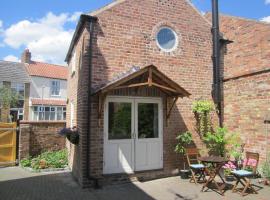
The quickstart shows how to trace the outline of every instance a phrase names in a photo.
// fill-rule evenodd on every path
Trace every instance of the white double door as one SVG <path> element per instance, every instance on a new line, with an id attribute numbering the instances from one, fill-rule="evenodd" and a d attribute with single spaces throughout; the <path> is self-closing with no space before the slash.
<path id="1" fill-rule="evenodd" d="M 163 167 L 163 156 L 162 133 L 163 126 L 162 124 L 163 120 L 162 107 L 162 102 L 160 98 L 148 98 L 126 97 L 127 98 L 119 97 L 107 97 L 104 107 L 104 159 L 103 174 L 121 173 L 133 173 L 136 171 L 159 169 Z"/>

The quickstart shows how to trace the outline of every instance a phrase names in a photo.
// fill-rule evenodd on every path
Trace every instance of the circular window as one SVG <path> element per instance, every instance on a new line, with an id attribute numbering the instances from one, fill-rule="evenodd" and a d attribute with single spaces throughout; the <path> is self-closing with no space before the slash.
<path id="1" fill-rule="evenodd" d="M 175 50 L 175 49 L 177 46 L 178 41 L 177 36 L 175 32 L 175 31 L 168 27 L 162 27 L 158 32 L 156 37 L 157 43 L 160 49 L 162 49 L 164 51 L 169 52 Z"/>

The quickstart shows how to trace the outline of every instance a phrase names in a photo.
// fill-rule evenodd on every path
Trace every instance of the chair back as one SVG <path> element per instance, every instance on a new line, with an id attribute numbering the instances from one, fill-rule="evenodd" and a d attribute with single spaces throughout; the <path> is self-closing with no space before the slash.
<path id="1" fill-rule="evenodd" d="M 187 148 L 186 151 L 186 156 L 188 163 L 189 167 L 191 164 L 197 164 L 199 163 L 198 158 L 200 156 L 199 152 L 197 148 Z"/>
<path id="2" fill-rule="evenodd" d="M 257 171 L 257 169 L 259 161 L 259 153 L 250 152 L 246 152 L 246 159 L 244 161 L 243 167 L 245 168 L 250 167 L 248 168 L 252 168 L 253 173 L 256 173 Z"/>

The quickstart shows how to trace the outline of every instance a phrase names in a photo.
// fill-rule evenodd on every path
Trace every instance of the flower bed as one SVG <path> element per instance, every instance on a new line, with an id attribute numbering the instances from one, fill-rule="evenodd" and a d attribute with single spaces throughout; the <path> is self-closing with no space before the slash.
<path id="1" fill-rule="evenodd" d="M 55 169 L 66 168 L 68 163 L 67 156 L 67 150 L 63 149 L 65 150 L 55 151 L 48 151 L 41 154 L 33 158 L 27 158 L 20 161 L 20 165 L 25 168 L 30 168 L 34 171 L 40 171 L 46 169 Z M 47 171 L 49 170 L 44 170 Z"/>

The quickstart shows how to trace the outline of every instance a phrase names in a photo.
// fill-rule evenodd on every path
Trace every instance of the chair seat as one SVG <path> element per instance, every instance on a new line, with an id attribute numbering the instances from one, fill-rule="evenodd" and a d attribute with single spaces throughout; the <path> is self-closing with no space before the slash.
<path id="1" fill-rule="evenodd" d="M 206 167 L 202 164 L 191 164 L 190 167 L 196 169 L 202 169 Z"/>
<path id="2" fill-rule="evenodd" d="M 245 176 L 249 176 L 253 175 L 253 172 L 252 172 L 245 170 L 236 170 L 232 171 L 232 175 L 233 174 L 237 176 L 244 177 Z"/>

